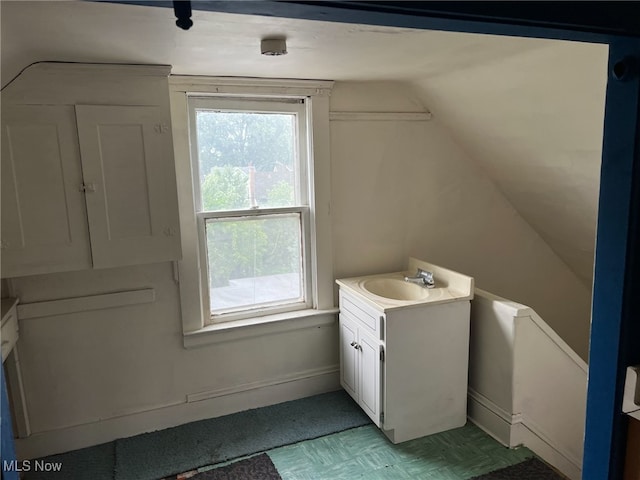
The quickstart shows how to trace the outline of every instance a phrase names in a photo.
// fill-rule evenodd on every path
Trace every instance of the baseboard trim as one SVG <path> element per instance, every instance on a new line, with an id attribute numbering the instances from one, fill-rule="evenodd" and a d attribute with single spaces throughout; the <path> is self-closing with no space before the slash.
<path id="1" fill-rule="evenodd" d="M 523 423 L 524 429 L 521 430 L 522 443 L 539 455 L 546 461 L 564 473 L 572 479 L 580 480 L 581 476 L 581 460 L 551 439 L 532 419 L 525 415 L 523 415 Z M 535 442 L 537 450 L 533 447 L 526 444 L 528 440 L 533 446 Z"/>
<path id="2" fill-rule="evenodd" d="M 504 421 L 510 423 L 517 423 L 521 421 L 521 415 L 517 414 L 513 414 L 500 406 L 487 397 L 470 387 L 468 389 L 468 398 L 488 409 Z"/>
<path id="3" fill-rule="evenodd" d="M 227 388 L 200 392 L 187 395 L 187 402 L 190 403 L 219 397 L 229 395 L 237 394 L 243 392 L 280 384 L 292 382 L 322 375 L 336 374 L 339 373 L 339 365 L 324 367 L 298 372 L 273 379 L 258 381 L 239 385 Z"/>
<path id="4" fill-rule="evenodd" d="M 535 453 L 546 462 L 555 468 L 571 480 L 581 480 L 582 476 L 582 469 L 562 453 L 553 445 L 546 440 L 539 434 L 531 429 L 523 422 L 518 435 L 524 445 Z"/>
<path id="5" fill-rule="evenodd" d="M 340 386 L 338 372 L 334 366 L 323 369 L 317 369 L 314 375 L 307 371 L 262 382 L 216 391 L 217 395 L 197 401 L 185 402 L 96 422 L 45 432 L 33 434 L 29 437 L 16 440 L 17 455 L 20 460 L 37 458 L 96 445 L 139 434 L 173 427 L 195 421 L 222 416 L 246 410 L 298 399 L 317 394 L 338 390 Z"/>
<path id="6" fill-rule="evenodd" d="M 469 388 L 468 403 L 468 417 L 470 421 L 502 444 L 511 448 L 520 445 L 524 445 L 572 480 L 580 480 L 582 472 L 581 462 L 563 448 L 557 445 L 529 418 L 525 415 L 511 415 L 489 399 Z"/>
<path id="7" fill-rule="evenodd" d="M 469 420 L 500 443 L 505 446 L 512 448 L 519 445 L 514 442 L 515 437 L 514 430 L 521 421 L 521 417 L 517 416 L 509 415 L 506 411 L 490 400 L 469 388 L 468 401 L 468 416 Z"/>

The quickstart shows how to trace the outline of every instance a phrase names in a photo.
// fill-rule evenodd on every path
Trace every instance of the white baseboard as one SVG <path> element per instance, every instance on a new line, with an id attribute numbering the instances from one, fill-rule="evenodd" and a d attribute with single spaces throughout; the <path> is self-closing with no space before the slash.
<path id="1" fill-rule="evenodd" d="M 513 432 L 521 421 L 521 416 L 517 415 L 512 415 L 484 396 L 469 388 L 468 401 L 468 416 L 469 420 L 496 440 L 503 445 L 512 448 L 521 444 L 515 442 L 516 437 Z"/>
<path id="2" fill-rule="evenodd" d="M 511 448 L 520 445 L 524 445 L 571 480 L 580 480 L 582 473 L 580 461 L 572 457 L 561 446 L 557 445 L 529 419 L 525 416 L 519 415 L 510 415 L 492 401 L 469 388 L 468 403 L 468 418 L 477 426 L 502 444 Z"/>
<path id="3" fill-rule="evenodd" d="M 192 401 L 108 419 L 101 421 L 45 432 L 33 434 L 29 437 L 16 440 L 17 455 L 20 460 L 29 459 L 70 451 L 140 434 L 172 427 L 195 421 L 217 417 L 336 390 L 340 388 L 338 367 L 328 367 L 311 374 L 307 371 L 257 384 L 241 385 L 214 395 L 200 401 Z"/>
<path id="4" fill-rule="evenodd" d="M 582 476 L 582 469 L 566 456 L 560 452 L 558 448 L 546 440 L 540 435 L 532 430 L 524 423 L 523 423 L 518 434 L 521 439 L 523 444 L 546 462 L 571 480 L 581 480 Z"/>

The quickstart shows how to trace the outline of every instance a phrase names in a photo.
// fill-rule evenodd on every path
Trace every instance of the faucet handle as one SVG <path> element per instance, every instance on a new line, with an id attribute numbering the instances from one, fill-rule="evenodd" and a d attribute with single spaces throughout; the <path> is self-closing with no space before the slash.
<path id="1" fill-rule="evenodd" d="M 418 268 L 417 275 L 418 276 L 423 278 L 426 284 L 430 285 L 434 285 L 433 272 L 422 270 L 424 269 Z"/>

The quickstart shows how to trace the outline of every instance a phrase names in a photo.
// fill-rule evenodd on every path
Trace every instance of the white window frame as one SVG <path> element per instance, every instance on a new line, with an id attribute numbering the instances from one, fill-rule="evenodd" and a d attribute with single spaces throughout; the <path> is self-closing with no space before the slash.
<path id="1" fill-rule="evenodd" d="M 184 344 L 189 347 L 263 334 L 315 326 L 334 322 L 337 310 L 334 306 L 330 214 L 329 94 L 334 82 L 210 77 L 171 76 L 170 83 L 172 122 L 180 214 L 183 257 L 178 264 L 176 279 L 179 283 Z M 307 220 L 302 218 L 305 268 L 309 278 L 305 280 L 307 304 L 300 306 L 266 310 L 227 316 L 223 322 L 210 323 L 208 296 L 204 289 L 209 289 L 206 268 L 203 272 L 203 253 L 200 238 L 203 223 L 196 213 L 199 200 L 193 179 L 198 177 L 192 165 L 189 123 L 190 99 L 202 99 L 208 97 L 271 99 L 304 99 L 308 143 L 306 147 L 307 183 L 307 206 L 303 208 L 294 207 L 295 211 L 302 211 Z M 242 212 L 251 215 L 256 213 L 246 209 Z M 276 209 L 281 212 L 287 209 Z"/>
<path id="2" fill-rule="evenodd" d="M 257 305 L 232 312 L 215 315 L 211 314 L 209 321 L 204 324 L 210 324 L 311 308 L 313 304 L 313 278 L 310 259 L 311 255 L 311 236 L 309 222 L 309 203 L 308 199 L 309 181 L 307 118 L 307 104 L 304 98 L 295 98 L 293 102 L 278 98 L 267 98 L 263 100 L 241 97 L 188 96 L 190 131 L 191 159 L 196 217 L 199 235 L 201 284 L 208 284 L 208 263 L 206 241 L 206 220 L 213 219 L 251 217 L 267 217 L 278 214 L 295 213 L 300 216 L 301 238 L 301 258 L 303 289 L 303 301 L 291 302 L 276 306 L 265 306 Z M 195 128 L 196 122 L 196 111 L 200 109 L 236 112 L 265 113 L 287 113 L 296 115 L 296 131 L 297 141 L 295 187 L 296 206 L 271 208 L 262 208 L 208 212 L 203 211 L 201 202 L 199 162 L 197 150 L 197 132 Z M 203 289 L 202 296 L 206 311 L 211 311 L 210 289 Z"/>

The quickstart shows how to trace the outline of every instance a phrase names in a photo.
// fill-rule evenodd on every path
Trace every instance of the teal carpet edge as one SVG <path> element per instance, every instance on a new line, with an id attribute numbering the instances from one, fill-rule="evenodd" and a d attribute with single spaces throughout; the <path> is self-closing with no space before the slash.
<path id="1" fill-rule="evenodd" d="M 28 472 L 23 480 L 156 480 L 200 467 L 218 463 L 369 424 L 372 422 L 343 389 L 296 400 L 190 423 L 61 454 L 45 457 L 38 460 L 62 462 L 63 468 L 61 472 Z"/>

